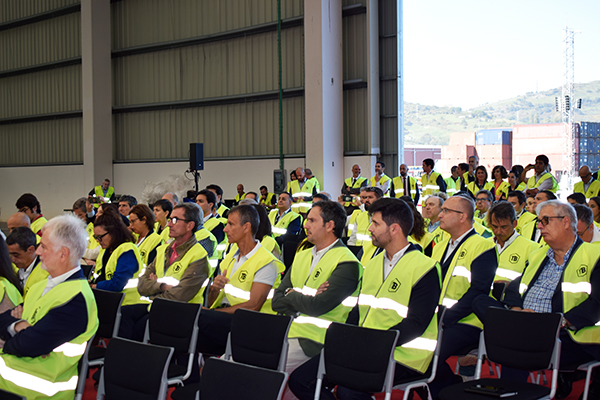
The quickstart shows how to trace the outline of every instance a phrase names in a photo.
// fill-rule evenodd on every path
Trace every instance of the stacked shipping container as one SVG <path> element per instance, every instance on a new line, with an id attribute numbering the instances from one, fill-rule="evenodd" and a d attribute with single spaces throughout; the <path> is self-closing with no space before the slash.
<path id="1" fill-rule="evenodd" d="M 512 128 L 499 128 L 497 129 L 487 129 L 481 130 L 476 133 L 476 144 L 477 152 L 479 156 L 480 164 L 487 168 L 492 180 L 491 171 L 496 165 L 503 165 L 508 171 L 512 164 Z"/>
<path id="2" fill-rule="evenodd" d="M 596 122 L 581 122 L 579 127 L 578 154 L 578 168 L 584 165 L 588 165 L 594 171 L 600 169 L 600 123 Z"/>

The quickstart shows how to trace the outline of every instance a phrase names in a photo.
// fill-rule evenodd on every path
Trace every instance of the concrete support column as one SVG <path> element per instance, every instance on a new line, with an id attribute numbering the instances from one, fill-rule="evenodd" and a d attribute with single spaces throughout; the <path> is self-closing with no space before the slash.
<path id="1" fill-rule="evenodd" d="M 334 198 L 338 196 L 344 179 L 343 162 L 344 151 L 343 142 L 343 129 L 342 31 L 342 7 L 341 0 L 306 0 L 304 4 L 305 61 L 305 87 L 306 165 L 311 168 L 322 184 L 322 189 L 331 193 Z"/>
<path id="2" fill-rule="evenodd" d="M 111 43 L 110 2 L 105 0 L 81 0 L 81 15 L 82 75 L 83 121 L 83 142 L 84 180 L 86 189 L 101 184 L 104 179 L 109 178 L 113 185 L 113 146 L 111 96 Z"/>

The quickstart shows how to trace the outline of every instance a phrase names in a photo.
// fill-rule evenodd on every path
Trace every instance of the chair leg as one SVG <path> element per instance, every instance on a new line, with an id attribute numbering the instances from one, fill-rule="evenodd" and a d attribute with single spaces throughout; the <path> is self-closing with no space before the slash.
<path id="1" fill-rule="evenodd" d="M 587 370 L 586 377 L 585 381 L 583 394 L 582 396 L 582 400 L 587 400 L 589 392 L 589 386 L 591 381 L 591 377 L 593 369 L 592 368 L 588 368 Z"/>

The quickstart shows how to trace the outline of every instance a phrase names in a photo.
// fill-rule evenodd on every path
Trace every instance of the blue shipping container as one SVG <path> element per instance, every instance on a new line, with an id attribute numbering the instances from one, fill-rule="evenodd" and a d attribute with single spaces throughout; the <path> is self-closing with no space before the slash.
<path id="1" fill-rule="evenodd" d="M 511 144 L 512 130 L 490 129 L 486 129 L 476 132 L 476 145 L 507 145 Z"/>

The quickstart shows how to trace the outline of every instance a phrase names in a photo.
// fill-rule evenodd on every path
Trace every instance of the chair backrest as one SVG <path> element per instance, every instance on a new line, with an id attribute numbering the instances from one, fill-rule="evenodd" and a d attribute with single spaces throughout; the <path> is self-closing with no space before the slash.
<path id="1" fill-rule="evenodd" d="M 121 306 L 124 296 L 123 292 L 114 292 L 97 289 L 92 289 L 96 302 L 98 310 L 99 327 L 96 336 L 103 338 L 111 338 L 118 335 L 121 317 Z"/>
<path id="2" fill-rule="evenodd" d="M 194 347 L 197 339 L 198 321 L 201 308 L 200 304 L 187 303 L 159 298 L 155 298 L 153 302 L 150 312 L 148 323 L 147 336 L 147 342 L 158 345 L 173 347 L 176 353 L 187 353 L 195 351 Z"/>
<path id="3" fill-rule="evenodd" d="M 225 357 L 228 360 L 230 355 L 237 362 L 256 366 L 264 368 L 283 371 L 286 363 L 288 342 L 287 338 L 292 319 L 291 316 L 276 315 L 263 313 L 244 309 L 237 309 L 233 316 Z"/>
<path id="4" fill-rule="evenodd" d="M 292 266 L 298 246 L 299 242 L 296 238 L 290 238 L 282 244 L 282 255 L 284 264 L 286 268 L 286 271 Z"/>
<path id="5" fill-rule="evenodd" d="M 200 387 L 200 398 L 203 400 L 277 400 L 281 398 L 287 379 L 287 373 L 280 371 L 276 371 L 238 363 L 221 359 L 211 358 L 206 361 L 202 371 L 202 379 Z M 232 377 L 235 377 L 235 384 L 232 384 Z"/>
<path id="6" fill-rule="evenodd" d="M 505 282 L 494 282 L 492 288 L 492 295 L 496 300 L 501 301 L 502 301 L 503 296 L 508 283 Z"/>
<path id="7" fill-rule="evenodd" d="M 108 345 L 99 388 L 99 399 L 105 394 L 108 399 L 134 399 L 138 400 L 165 399 L 167 392 L 167 369 L 173 353 L 173 348 L 147 344 L 120 338 L 112 338 Z"/>
<path id="8" fill-rule="evenodd" d="M 80 265 L 80 266 L 85 277 L 85 278 L 89 280 L 92 274 L 94 267 L 93 265 L 83 264 Z"/>
<path id="9" fill-rule="evenodd" d="M 393 355 L 399 335 L 397 330 L 377 330 L 333 322 L 329 327 L 326 334 L 325 345 L 323 350 L 326 379 L 331 383 L 338 384 L 356 390 L 366 392 L 381 392 L 385 388 L 386 380 L 393 371 L 394 360 Z"/>
<path id="10" fill-rule="evenodd" d="M 486 312 L 484 319 L 484 327 L 483 336 L 484 340 L 483 349 L 490 361 L 512 368 L 531 371 L 548 369 L 552 363 L 552 358 L 558 338 L 562 317 L 561 313 L 532 313 L 491 307 Z"/>

